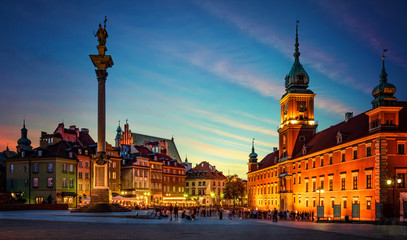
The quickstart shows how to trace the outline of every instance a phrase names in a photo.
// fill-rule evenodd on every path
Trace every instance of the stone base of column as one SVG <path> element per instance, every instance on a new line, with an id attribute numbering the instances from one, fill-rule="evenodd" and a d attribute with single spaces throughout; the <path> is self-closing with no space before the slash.
<path id="1" fill-rule="evenodd" d="M 107 188 L 102 188 L 100 189 L 92 189 L 91 194 L 90 204 L 92 205 L 101 204 L 110 204 L 110 190 Z"/>

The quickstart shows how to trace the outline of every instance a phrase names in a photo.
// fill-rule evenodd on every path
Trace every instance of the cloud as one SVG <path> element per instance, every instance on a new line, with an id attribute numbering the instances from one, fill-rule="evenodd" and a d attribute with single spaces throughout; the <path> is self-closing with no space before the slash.
<path id="1" fill-rule="evenodd" d="M 349 32 L 354 36 L 359 37 L 359 41 L 370 46 L 370 50 L 371 48 L 374 53 L 381 53 L 384 48 L 388 48 L 392 49 L 397 47 L 391 47 L 392 44 L 384 37 L 385 35 L 377 30 L 374 25 L 369 22 L 366 18 L 362 18 L 359 11 L 354 11 L 351 9 L 357 9 L 349 6 L 349 2 L 343 1 L 336 1 L 335 5 L 330 2 L 323 0 L 315 0 L 316 5 L 318 6 L 326 12 L 331 16 L 336 19 L 340 18 L 342 21 L 334 21 L 341 25 Z M 387 55 L 401 66 L 407 70 L 407 63 L 406 59 L 400 56 L 393 51 L 389 51 Z M 382 11 L 381 9 L 377 9 L 377 11 Z"/>
<path id="2" fill-rule="evenodd" d="M 249 143 L 250 143 L 251 139 L 249 138 L 242 137 L 237 135 L 226 132 L 218 129 L 205 126 L 196 124 L 189 122 L 184 122 L 184 124 L 185 124 L 192 127 L 209 132 L 214 133 L 220 136 L 232 138 L 243 141 Z M 260 145 L 265 147 L 274 148 L 272 147 L 277 147 L 277 145 L 261 141 L 255 141 L 256 145 Z"/>
<path id="3" fill-rule="evenodd" d="M 272 25 L 264 26 L 240 14 L 235 13 L 229 8 L 210 1 L 195 2 L 204 9 L 216 16 L 223 19 L 236 26 L 243 32 L 246 33 L 257 41 L 261 43 L 272 47 L 281 53 L 287 58 L 291 58 L 294 50 L 294 37 L 281 34 L 278 31 L 274 30 Z M 331 80 L 342 85 L 356 89 L 361 90 L 367 94 L 370 94 L 366 85 L 357 81 L 351 77 L 347 77 L 344 82 L 343 76 L 347 75 L 347 65 L 329 54 L 323 51 L 318 47 L 311 46 L 308 44 L 300 44 L 301 45 L 307 46 L 299 50 L 308 57 L 301 59 L 303 63 L 308 64 L 312 68 L 326 76 Z"/>

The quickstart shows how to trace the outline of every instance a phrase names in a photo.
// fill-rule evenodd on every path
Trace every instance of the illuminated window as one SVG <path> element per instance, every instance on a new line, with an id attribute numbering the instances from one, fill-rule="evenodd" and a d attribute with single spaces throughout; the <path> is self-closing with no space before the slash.
<path id="1" fill-rule="evenodd" d="M 329 191 L 333 191 L 333 179 L 331 179 L 333 178 L 329 179 Z"/>
<path id="2" fill-rule="evenodd" d="M 53 178 L 48 178 L 48 187 L 53 187 Z"/>
<path id="3" fill-rule="evenodd" d="M 73 173 L 74 171 L 74 165 L 72 164 L 70 164 L 70 173 Z"/>
<path id="4" fill-rule="evenodd" d="M 10 167 L 10 173 L 14 173 L 14 164 L 11 164 Z"/>
<path id="5" fill-rule="evenodd" d="M 354 190 L 358 189 L 358 176 L 353 176 L 353 188 Z"/>
<path id="6" fill-rule="evenodd" d="M 398 173 L 397 175 L 397 179 L 401 179 L 401 182 L 399 183 L 397 183 L 397 187 L 400 188 L 405 188 L 405 173 Z"/>
<path id="7" fill-rule="evenodd" d="M 34 188 L 38 188 L 39 187 L 38 178 L 33 178 L 33 186 Z"/>
<path id="8" fill-rule="evenodd" d="M 345 190 L 346 186 L 346 180 L 344 176 L 342 179 L 341 177 L 341 190 Z"/>
<path id="9" fill-rule="evenodd" d="M 366 197 L 366 206 L 367 210 L 371 210 L 371 197 Z"/>
<path id="10" fill-rule="evenodd" d="M 62 180 L 62 187 L 65 187 L 66 189 L 67 185 L 67 180 L 68 179 L 64 178 Z"/>
<path id="11" fill-rule="evenodd" d="M 53 172 L 53 163 L 48 163 L 48 171 L 49 173 Z"/>
<path id="12" fill-rule="evenodd" d="M 34 163 L 33 166 L 33 171 L 34 173 L 38 173 L 38 163 Z"/>
<path id="13" fill-rule="evenodd" d="M 80 172 L 79 171 L 78 176 L 81 180 L 83 178 L 83 174 L 84 173 Z"/>
<path id="14" fill-rule="evenodd" d="M 372 175 L 368 174 L 370 175 L 366 175 L 366 187 L 367 189 L 371 189 L 372 187 Z"/>
<path id="15" fill-rule="evenodd" d="M 65 172 L 66 174 L 67 170 L 67 164 L 65 163 L 64 162 L 62 172 Z"/>

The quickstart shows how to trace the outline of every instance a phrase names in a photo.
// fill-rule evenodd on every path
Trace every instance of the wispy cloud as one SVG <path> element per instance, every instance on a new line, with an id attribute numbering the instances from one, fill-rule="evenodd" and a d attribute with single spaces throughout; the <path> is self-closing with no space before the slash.
<path id="1" fill-rule="evenodd" d="M 323 0 L 315 0 L 314 2 L 322 9 L 327 12 L 336 19 L 340 18 L 342 21 L 334 21 L 341 25 L 354 36 L 360 39 L 359 40 L 365 44 L 368 44 L 375 53 L 381 53 L 384 48 L 391 48 L 392 44 L 388 42 L 385 36 L 378 31 L 372 23 L 365 18 L 362 18 L 357 8 L 353 8 L 348 5 L 352 2 L 340 1 L 336 1 L 334 5 L 330 2 Z M 397 54 L 396 51 L 389 51 L 388 54 L 391 58 L 401 66 L 407 70 L 407 60 L 403 57 Z"/>
<path id="2" fill-rule="evenodd" d="M 195 108 L 187 108 L 187 110 L 194 113 L 194 115 L 197 115 L 202 118 L 225 125 L 244 130 L 261 133 L 264 134 L 274 136 L 278 136 L 277 132 L 272 130 L 254 126 L 247 124 L 242 123 L 235 120 L 230 119 L 222 115 L 207 111 Z"/>
<path id="3" fill-rule="evenodd" d="M 280 33 L 271 26 L 265 26 L 246 17 L 244 15 L 235 13 L 228 8 L 217 3 L 209 1 L 200 2 L 195 2 L 204 9 L 216 16 L 223 19 L 236 26 L 243 32 L 254 38 L 257 41 L 261 43 L 272 47 L 288 58 L 292 58 L 293 50 L 293 44 L 287 44 L 287 42 L 293 42 L 294 38 L 293 36 L 288 36 Z M 361 90 L 367 94 L 371 93 L 370 92 L 365 84 L 359 82 L 349 76 L 344 81 L 343 76 L 347 76 L 347 65 L 334 57 L 328 53 L 323 51 L 318 47 L 311 46 L 310 44 L 301 44 L 307 47 L 305 47 L 300 50 L 308 57 L 302 59 L 303 63 L 307 64 L 317 71 L 323 74 L 333 81 L 340 84 L 356 89 Z"/>
<path id="4" fill-rule="evenodd" d="M 233 134 L 214 128 L 196 124 L 194 123 L 188 122 L 184 122 L 184 124 L 185 124 L 192 127 L 209 132 L 214 133 L 220 136 L 232 138 L 246 142 L 250 144 L 250 142 L 251 138 L 247 138 L 237 135 Z M 277 147 L 277 145 L 261 141 L 256 141 L 256 145 L 259 145 L 270 148 Z"/>

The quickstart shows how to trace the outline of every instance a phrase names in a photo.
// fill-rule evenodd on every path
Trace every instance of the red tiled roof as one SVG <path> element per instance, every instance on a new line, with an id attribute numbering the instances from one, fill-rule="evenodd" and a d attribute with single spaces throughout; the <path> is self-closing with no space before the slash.
<path id="1" fill-rule="evenodd" d="M 91 137 L 89 133 L 81 131 L 79 134 L 79 138 L 78 138 L 81 143 L 85 146 L 94 145 L 96 144 L 92 137 Z"/>
<path id="2" fill-rule="evenodd" d="M 187 178 L 203 178 L 222 179 L 226 179 L 226 178 L 221 171 L 220 173 L 215 167 L 210 165 L 208 162 L 204 161 L 203 161 L 195 167 L 189 170 L 187 174 Z"/>
<path id="3" fill-rule="evenodd" d="M 259 162 L 259 170 L 262 169 L 269 167 L 273 165 L 275 165 L 278 160 L 279 154 L 279 150 L 278 150 L 271 153 L 270 153 Z M 277 158 L 277 160 L 274 159 Z"/>

